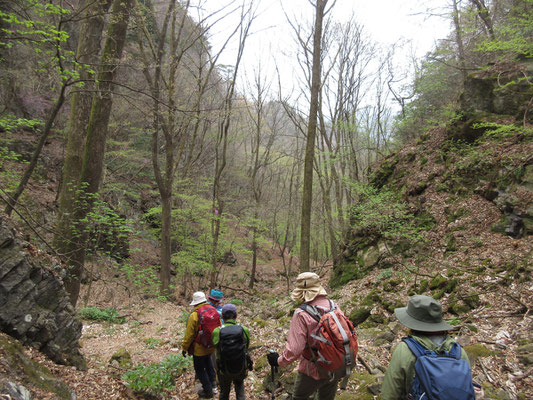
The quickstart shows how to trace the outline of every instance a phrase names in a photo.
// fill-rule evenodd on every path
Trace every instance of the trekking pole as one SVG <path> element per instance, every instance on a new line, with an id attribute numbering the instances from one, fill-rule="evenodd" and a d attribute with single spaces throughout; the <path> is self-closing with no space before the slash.
<path id="1" fill-rule="evenodd" d="M 272 387 L 271 398 L 271 399 L 275 399 L 275 394 L 276 386 L 277 386 L 275 382 L 275 372 L 277 368 L 273 366 L 271 366 Z"/>
<path id="2" fill-rule="evenodd" d="M 275 372 L 277 371 L 277 367 L 271 365 L 271 370 L 272 386 L 271 399 L 275 399 L 275 391 L 277 387 L 275 380 Z M 274 353 L 274 350 L 270 350 L 270 352 Z"/>

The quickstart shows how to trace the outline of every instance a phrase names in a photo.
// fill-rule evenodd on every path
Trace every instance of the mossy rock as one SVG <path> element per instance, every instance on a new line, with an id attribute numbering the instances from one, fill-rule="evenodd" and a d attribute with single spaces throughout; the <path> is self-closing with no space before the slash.
<path id="1" fill-rule="evenodd" d="M 383 284 L 383 290 L 387 292 L 391 292 L 396 291 L 397 286 L 402 283 L 402 280 L 400 279 L 391 279 L 389 280 Z"/>
<path id="2" fill-rule="evenodd" d="M 464 346 L 464 350 L 466 351 L 470 361 L 470 365 L 474 365 L 477 359 L 491 356 L 495 355 L 495 352 L 489 349 L 483 345 L 481 344 L 472 344 L 474 345 L 470 345 Z"/>
<path id="3" fill-rule="evenodd" d="M 493 386 L 486 382 L 481 384 L 485 395 L 484 399 L 489 400 L 511 400 L 509 394 L 502 389 L 498 389 L 493 387 Z"/>
<path id="4" fill-rule="evenodd" d="M 457 249 L 457 241 L 454 235 L 450 234 L 447 234 L 445 238 L 445 251 L 448 252 L 455 252 Z"/>
<path id="5" fill-rule="evenodd" d="M 333 288 L 339 287 L 344 285 L 350 281 L 357 279 L 359 276 L 359 269 L 354 261 L 347 261 L 343 262 L 340 262 L 335 265 L 329 283 L 332 289 Z"/>
<path id="6" fill-rule="evenodd" d="M 528 344 L 518 347 L 516 351 L 518 360 L 525 366 L 529 366 L 533 364 L 533 344 Z"/>
<path id="7" fill-rule="evenodd" d="M 434 292 L 432 292 L 432 297 L 436 300 L 438 300 L 442 298 L 446 292 L 445 289 L 441 289 Z"/>
<path id="8" fill-rule="evenodd" d="M 507 217 L 504 215 L 502 215 L 502 216 L 499 221 L 499 222 L 491 226 L 491 231 L 495 233 L 499 233 L 503 235 L 507 234 L 506 233 L 507 223 Z"/>
<path id="9" fill-rule="evenodd" d="M 374 314 L 371 314 L 368 320 L 376 324 L 380 325 L 385 323 L 385 318 L 382 314 L 378 313 Z"/>
<path id="10" fill-rule="evenodd" d="M 454 278 L 455 279 L 450 279 L 447 283 L 445 289 L 444 289 L 446 293 L 450 293 L 454 292 L 458 284 L 458 280 Z"/>
<path id="11" fill-rule="evenodd" d="M 458 315 L 463 314 L 469 311 L 470 309 L 469 307 L 465 305 L 458 302 L 450 302 L 448 306 L 448 311 L 452 313 L 453 314 Z"/>
<path id="12" fill-rule="evenodd" d="M 377 289 L 372 289 L 368 295 L 363 298 L 360 304 L 362 306 L 368 306 L 372 307 L 376 305 L 376 304 L 380 304 L 382 300 L 382 294 L 378 293 Z"/>
<path id="13" fill-rule="evenodd" d="M 355 326 L 359 325 L 365 321 L 370 317 L 371 313 L 371 308 L 367 307 L 359 307 L 361 308 L 354 309 L 348 316 L 350 320 L 354 325 Z"/>
<path id="14" fill-rule="evenodd" d="M 425 279 L 423 279 L 422 281 L 421 279 L 417 292 L 418 294 L 422 294 L 427 291 L 429 285 L 429 281 Z"/>
<path id="15" fill-rule="evenodd" d="M 478 294 L 474 293 L 472 293 L 462 299 L 466 306 L 471 310 L 478 308 L 480 306 L 481 302 Z"/>
<path id="16" fill-rule="evenodd" d="M 382 304 L 383 306 L 388 312 L 393 313 L 396 308 L 399 308 L 404 306 L 404 304 L 400 299 L 396 299 L 390 301 L 384 300 Z"/>
<path id="17" fill-rule="evenodd" d="M 349 379 L 349 384 L 353 384 L 357 387 L 355 392 L 343 392 L 334 397 L 338 400 L 369 400 L 374 399 L 374 392 L 376 391 L 376 387 L 379 388 L 380 384 L 381 375 L 373 375 L 366 373 L 353 372 Z"/>
<path id="18" fill-rule="evenodd" d="M 24 352 L 23 346 L 16 340 L 0 332 L 0 356 L 7 365 L 10 371 L 23 381 L 23 384 L 27 387 L 34 387 L 52 393 L 56 394 L 57 398 L 69 400 L 75 399 L 75 395 L 71 391 L 69 387 L 63 382 L 55 378 L 49 369 L 29 358 Z"/>
<path id="19" fill-rule="evenodd" d="M 384 159 L 381 164 L 379 168 L 375 171 L 370 173 L 369 181 L 374 187 L 378 189 L 382 188 L 393 174 L 398 163 L 399 159 L 398 155 L 390 156 Z"/>
<path id="20" fill-rule="evenodd" d="M 448 279 L 439 273 L 438 275 L 433 278 L 430 282 L 428 287 L 432 290 L 438 289 L 442 289 L 446 287 L 448 283 Z"/>
<path id="21" fill-rule="evenodd" d="M 375 338 L 374 342 L 374 346 L 380 346 L 384 345 L 388 343 L 392 343 L 395 340 L 396 336 L 392 331 L 388 331 L 381 333 Z"/>
<path id="22" fill-rule="evenodd" d="M 119 368 L 130 370 L 133 366 L 131 355 L 128 350 L 127 351 L 125 348 L 121 348 L 115 352 L 111 357 L 108 363 L 112 365 L 116 363 Z"/>

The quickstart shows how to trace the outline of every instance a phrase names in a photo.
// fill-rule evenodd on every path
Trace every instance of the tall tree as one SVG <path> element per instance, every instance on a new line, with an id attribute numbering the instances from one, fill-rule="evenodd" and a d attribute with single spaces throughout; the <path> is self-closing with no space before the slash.
<path id="1" fill-rule="evenodd" d="M 273 161 L 271 157 L 280 119 L 279 112 L 281 111 L 280 107 L 275 107 L 276 104 L 267 101 L 267 96 L 270 86 L 262 75 L 261 70 L 261 65 L 255 73 L 252 90 L 253 102 L 247 108 L 250 120 L 252 124 L 249 136 L 249 159 L 247 169 L 254 203 L 253 208 L 253 217 L 251 222 L 252 232 L 252 268 L 250 278 L 249 287 L 253 288 L 256 278 L 257 260 L 258 240 L 258 236 L 261 229 L 260 212 L 263 199 L 264 187 L 265 182 L 271 174 L 268 167 Z"/>
<path id="2" fill-rule="evenodd" d="M 217 129 L 215 153 L 215 164 L 213 178 L 212 203 L 213 214 L 212 225 L 212 269 L 210 281 L 210 286 L 214 287 L 216 283 L 216 278 L 218 269 L 216 256 L 219 242 L 221 217 L 224 210 L 224 204 L 222 188 L 222 182 L 223 176 L 227 163 L 227 153 L 233 106 L 235 100 L 236 82 L 246 42 L 249 36 L 250 29 L 256 16 L 254 2 L 252 1 L 247 8 L 243 5 L 241 9 L 241 16 L 238 28 L 239 35 L 238 42 L 238 47 L 232 74 L 228 82 L 225 94 L 222 108 L 218 123 Z"/>
<path id="3" fill-rule="evenodd" d="M 85 255 L 88 233 L 85 227 L 85 220 L 90 211 L 97 196 L 102 177 L 105 148 L 109 120 L 112 107 L 112 94 L 114 86 L 114 81 L 118 68 L 118 64 L 122 56 L 130 14 L 133 4 L 133 0 L 114 0 L 112 6 L 112 18 L 108 28 L 105 42 L 96 78 L 97 82 L 91 104 L 91 108 L 87 127 L 82 164 L 79 180 L 79 185 L 74 202 L 76 206 L 73 212 L 69 217 L 72 231 L 71 236 L 61 239 L 59 249 L 69 269 L 65 281 L 65 286 L 69 294 L 71 302 L 75 305 L 79 296 L 80 286 L 80 280 L 85 261 Z"/>
<path id="4" fill-rule="evenodd" d="M 80 180 L 85 143 L 90 114 L 94 88 L 94 66 L 97 65 L 100 54 L 101 39 L 105 23 L 105 16 L 111 4 L 111 0 L 96 1 L 92 0 L 81 1 L 77 12 L 83 16 L 82 23 L 80 30 L 76 55 L 78 62 L 78 69 L 79 79 L 84 84 L 72 93 L 70 103 L 70 115 L 67 127 L 66 137 L 67 141 L 63 166 L 59 199 L 59 207 L 54 244 L 61 253 L 69 248 L 73 235 L 72 217 L 75 209 L 75 199 Z"/>
<path id="5" fill-rule="evenodd" d="M 190 0 L 182 3 L 172 0 L 168 4 L 163 20 L 160 24 L 156 16 L 155 5 L 149 0 L 144 8 L 139 5 L 137 16 L 139 50 L 143 64 L 143 70 L 149 89 L 152 101 L 152 165 L 161 200 L 161 264 L 160 277 L 162 294 L 170 294 L 172 204 L 176 174 L 180 170 L 183 178 L 203 147 L 197 145 L 201 137 L 198 133 L 212 115 L 208 115 L 204 110 L 217 107 L 212 104 L 208 107 L 205 99 L 213 96 L 223 103 L 217 127 L 219 137 L 215 140 L 224 139 L 229 129 L 229 114 L 233 98 L 235 76 L 230 83 L 221 82 L 216 69 L 217 61 L 232 37 L 242 31 L 243 19 L 229 34 L 218 52 L 213 53 L 206 38 L 209 30 L 222 18 L 218 14 L 221 10 L 203 18 L 197 23 L 187 14 L 191 8 Z M 224 11 L 224 17 L 234 12 L 237 8 Z M 220 87 L 224 87 L 225 93 L 221 94 L 216 90 Z M 221 210 L 221 204 L 216 204 L 212 207 Z M 220 148 L 215 145 L 215 153 Z"/>
<path id="6" fill-rule="evenodd" d="M 311 229 L 312 197 L 314 154 L 316 138 L 317 124 L 317 118 L 319 103 L 319 97 L 321 82 L 321 48 L 323 21 L 324 17 L 327 13 L 325 9 L 328 0 L 317 0 L 313 5 L 315 8 L 315 17 L 313 41 L 312 62 L 311 91 L 306 143 L 304 166 L 304 177 L 302 199 L 301 230 L 300 245 L 300 271 L 308 271 L 310 268 L 310 241 Z"/>

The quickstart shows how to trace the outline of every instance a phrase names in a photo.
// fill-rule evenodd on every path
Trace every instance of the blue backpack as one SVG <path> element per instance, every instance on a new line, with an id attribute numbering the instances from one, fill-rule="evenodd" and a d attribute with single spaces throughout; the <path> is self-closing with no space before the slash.
<path id="1" fill-rule="evenodd" d="M 466 360 L 461 359 L 461 346 L 455 342 L 449 352 L 444 351 L 438 354 L 425 348 L 412 337 L 402 339 L 407 345 L 416 358 L 415 369 L 415 376 L 408 393 L 408 399 L 425 400 L 475 400 L 474 390 L 470 368 Z"/>

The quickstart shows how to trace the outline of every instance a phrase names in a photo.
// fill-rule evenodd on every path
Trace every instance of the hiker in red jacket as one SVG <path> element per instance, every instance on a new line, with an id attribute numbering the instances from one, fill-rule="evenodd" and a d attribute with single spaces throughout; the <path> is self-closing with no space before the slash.
<path id="1" fill-rule="evenodd" d="M 336 371 L 329 376 L 325 376 L 324 371 L 319 369 L 311 359 L 310 348 L 312 341 L 311 335 L 315 333 L 318 322 L 307 312 L 299 307 L 294 313 L 290 325 L 287 343 L 281 357 L 277 352 L 272 352 L 267 355 L 271 367 L 286 366 L 299 359 L 298 374 L 295 383 L 292 400 L 308 400 L 313 393 L 318 392 L 318 400 L 331 400 L 335 397 L 339 380 L 347 373 L 344 368 Z M 314 306 L 322 313 L 329 311 L 332 304 L 328 298 L 327 293 L 320 283 L 320 279 L 317 274 L 310 272 L 304 272 L 297 277 L 296 286 L 291 295 L 292 300 Z"/>

